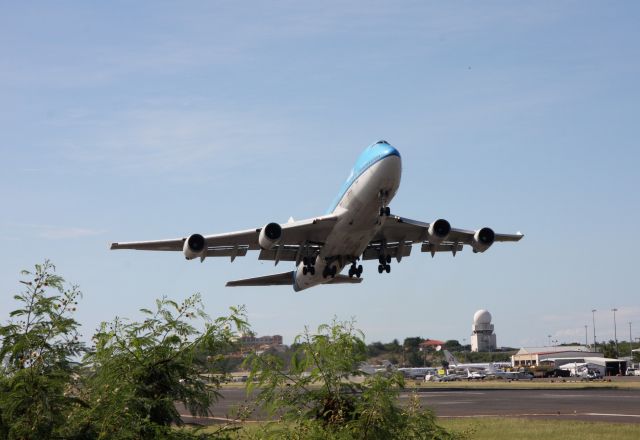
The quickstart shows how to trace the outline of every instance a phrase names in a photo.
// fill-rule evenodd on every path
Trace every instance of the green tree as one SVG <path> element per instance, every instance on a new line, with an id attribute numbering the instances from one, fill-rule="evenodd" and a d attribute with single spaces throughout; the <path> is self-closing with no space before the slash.
<path id="1" fill-rule="evenodd" d="M 609 358 L 617 358 L 616 348 L 615 345 L 615 341 L 611 339 L 608 343 L 604 342 L 605 343 L 599 343 L 601 350 L 603 353 L 604 357 Z"/>
<path id="2" fill-rule="evenodd" d="M 395 339 L 390 343 L 385 344 L 385 349 L 390 352 L 397 353 L 402 353 L 402 348 L 399 343 L 400 342 L 396 339 Z"/>
<path id="3" fill-rule="evenodd" d="M 373 342 L 367 346 L 367 355 L 370 357 L 374 357 L 384 353 L 386 353 L 385 345 L 381 342 Z"/>
<path id="4" fill-rule="evenodd" d="M 76 430 L 92 438 L 129 439 L 190 438 L 191 431 L 171 429 L 172 425 L 180 426 L 184 424 L 174 402 L 180 402 L 193 415 L 210 416 L 210 407 L 219 397 L 220 378 L 209 368 L 232 347 L 235 331 L 247 329 L 243 309 L 231 308 L 231 314 L 211 321 L 204 311 L 200 296 L 194 295 L 179 304 L 166 298 L 157 300 L 155 312 L 144 308 L 140 311 L 147 317 L 141 323 L 118 318 L 109 323 L 103 323 L 94 337 L 95 349 L 86 357 L 91 373 L 86 385 L 86 398 L 91 406 L 90 410 L 78 411 L 75 418 Z M 204 331 L 197 330 L 191 322 L 204 323 Z M 208 437 L 224 436 L 222 431 Z M 205 434 L 192 434 L 200 439 Z"/>
<path id="5" fill-rule="evenodd" d="M 405 338 L 403 345 L 405 348 L 414 351 L 418 349 L 419 348 L 419 344 L 423 342 L 424 340 L 423 338 L 419 337 L 407 337 L 409 338 Z"/>
<path id="6" fill-rule="evenodd" d="M 282 360 L 270 356 L 256 355 L 248 359 L 247 363 L 251 368 L 248 392 L 253 392 L 257 388 L 257 399 L 260 404 L 282 417 L 283 423 L 276 422 L 268 425 L 258 434 L 259 438 L 269 437 L 291 439 L 448 439 L 457 437 L 437 426 L 432 413 L 420 407 L 415 399 L 407 408 L 398 405 L 398 395 L 404 384 L 402 375 L 396 373 L 368 375 L 359 370 L 359 365 L 366 359 L 366 348 L 363 334 L 355 328 L 353 322 L 339 322 L 334 320 L 331 325 L 321 325 L 315 334 L 307 329 L 296 338 L 296 350 L 292 357 L 289 371 L 283 370 Z"/>
<path id="7" fill-rule="evenodd" d="M 22 271 L 22 275 L 29 278 L 21 281 L 26 289 L 13 297 L 21 306 L 10 313 L 11 320 L 5 325 L 0 327 L 0 367 L 1 371 L 0 388 L 0 438 L 19 439 L 46 439 L 59 437 L 68 415 L 74 406 L 82 404 L 75 396 L 74 380 L 79 370 L 77 360 L 85 350 L 84 344 L 79 341 L 78 323 L 73 317 L 81 293 L 76 286 L 66 286 L 63 278 L 55 274 L 55 267 L 48 261 L 35 266 L 35 272 Z"/>
<path id="8" fill-rule="evenodd" d="M 461 345 L 458 340 L 447 340 L 442 348 L 443 348 L 450 351 L 459 351 L 463 349 Z"/>

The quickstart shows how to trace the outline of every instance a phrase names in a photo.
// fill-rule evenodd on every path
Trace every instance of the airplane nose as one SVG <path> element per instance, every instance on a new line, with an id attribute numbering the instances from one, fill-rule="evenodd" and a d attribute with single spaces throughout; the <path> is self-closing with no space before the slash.
<path id="1" fill-rule="evenodd" d="M 388 144 L 387 145 L 387 156 L 396 156 L 400 157 L 400 154 L 398 150 L 394 147 Z"/>
<path id="2" fill-rule="evenodd" d="M 384 157 L 393 156 L 401 157 L 400 156 L 400 154 L 398 150 L 387 142 L 388 141 L 382 140 L 376 143 L 377 148 L 379 149 Z"/>

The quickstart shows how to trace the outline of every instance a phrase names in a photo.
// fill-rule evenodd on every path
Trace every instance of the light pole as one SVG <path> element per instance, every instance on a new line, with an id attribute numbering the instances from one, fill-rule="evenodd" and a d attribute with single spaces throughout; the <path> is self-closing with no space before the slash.
<path id="1" fill-rule="evenodd" d="M 585 347 L 588 347 L 588 340 L 587 331 L 588 325 L 584 325 L 585 331 Z"/>
<path id="2" fill-rule="evenodd" d="M 595 323 L 595 312 L 597 311 L 596 309 L 592 309 L 593 330 L 594 336 L 594 351 L 597 351 L 596 332 Z"/>
<path id="3" fill-rule="evenodd" d="M 551 346 L 551 335 L 548 335 L 548 346 Z"/>
<path id="4" fill-rule="evenodd" d="M 619 355 L 617 338 L 617 333 L 616 314 L 617 308 L 612 308 L 614 309 L 611 309 L 613 313 L 614 323 L 614 337 L 616 353 L 616 359 Z"/>
<path id="5" fill-rule="evenodd" d="M 632 349 L 633 349 L 632 328 L 632 322 L 628 322 L 629 326 L 629 332 L 630 354 L 630 358 L 633 358 L 633 354 Z"/>

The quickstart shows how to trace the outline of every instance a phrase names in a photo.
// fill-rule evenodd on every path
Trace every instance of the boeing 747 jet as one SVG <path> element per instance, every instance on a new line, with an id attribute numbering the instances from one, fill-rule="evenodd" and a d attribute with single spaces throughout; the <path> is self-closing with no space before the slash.
<path id="1" fill-rule="evenodd" d="M 360 260 L 379 260 L 378 273 L 390 273 L 393 258 L 398 262 L 410 255 L 413 245 L 419 244 L 421 252 L 450 252 L 455 256 L 466 244 L 476 253 L 486 251 L 494 242 L 519 241 L 523 234 L 499 234 L 487 227 L 474 230 L 453 229 L 447 220 L 438 219 L 430 223 L 418 221 L 391 214 L 389 205 L 400 185 L 402 166 L 401 156 L 398 150 L 385 141 L 380 141 L 365 148 L 326 214 L 314 218 L 282 224 L 271 222 L 262 227 L 229 233 L 210 235 L 193 234 L 187 237 L 163 240 L 111 243 L 111 249 L 128 249 L 158 251 L 181 251 L 187 260 L 199 258 L 202 262 L 207 257 L 228 257 L 233 261 L 236 257 L 245 256 L 248 251 L 259 251 L 258 259 L 263 260 L 296 262 L 295 270 L 277 274 L 226 282 L 228 286 L 248 286 L 291 285 L 296 292 L 321 284 L 360 283 L 363 270 Z M 348 275 L 340 274 L 349 265 Z"/>

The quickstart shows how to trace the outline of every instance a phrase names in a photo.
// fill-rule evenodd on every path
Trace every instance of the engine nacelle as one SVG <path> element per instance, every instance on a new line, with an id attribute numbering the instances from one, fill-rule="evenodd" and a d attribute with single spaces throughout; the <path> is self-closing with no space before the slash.
<path id="1" fill-rule="evenodd" d="M 495 232 L 490 228 L 486 227 L 476 231 L 473 237 L 473 240 L 471 244 L 474 252 L 483 252 L 487 250 L 494 242 L 495 238 Z"/>
<path id="2" fill-rule="evenodd" d="M 185 241 L 183 247 L 183 252 L 187 260 L 198 258 L 202 258 L 205 256 L 206 248 L 206 244 L 205 239 L 202 235 L 198 234 L 191 234 Z"/>
<path id="3" fill-rule="evenodd" d="M 431 223 L 428 229 L 428 234 L 427 239 L 430 244 L 439 244 L 445 240 L 449 234 L 451 230 L 450 224 L 447 220 L 439 219 Z"/>
<path id="4" fill-rule="evenodd" d="M 259 244 L 261 249 L 266 250 L 273 249 L 279 242 L 281 238 L 282 234 L 282 230 L 281 226 L 277 223 L 269 223 L 262 228 L 259 235 Z"/>

